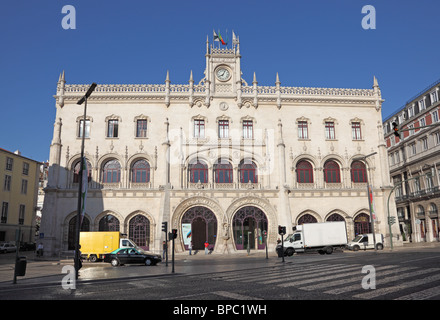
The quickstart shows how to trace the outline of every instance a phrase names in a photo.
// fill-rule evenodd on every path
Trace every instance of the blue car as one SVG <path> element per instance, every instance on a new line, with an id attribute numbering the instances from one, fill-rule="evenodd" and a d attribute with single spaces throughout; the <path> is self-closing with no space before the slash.
<path id="1" fill-rule="evenodd" d="M 162 260 L 160 255 L 155 254 L 147 252 L 139 248 L 120 248 L 108 254 L 105 254 L 104 258 L 104 262 L 111 263 L 111 265 L 115 267 L 120 265 L 129 264 L 143 264 L 147 266 L 152 266 L 158 264 Z"/>

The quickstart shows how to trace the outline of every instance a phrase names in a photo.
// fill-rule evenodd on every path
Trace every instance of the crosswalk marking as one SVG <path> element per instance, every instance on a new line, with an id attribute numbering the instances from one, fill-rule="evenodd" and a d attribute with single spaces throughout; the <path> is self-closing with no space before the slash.
<path id="1" fill-rule="evenodd" d="M 395 300 L 424 300 L 432 298 L 438 296 L 440 296 L 440 286 L 437 286 L 432 288 L 416 292 L 394 299 Z"/>
<path id="2" fill-rule="evenodd" d="M 311 274 L 315 274 L 320 271 L 324 269 L 325 270 L 342 268 L 344 266 L 340 265 L 331 266 L 327 265 L 319 265 L 321 266 L 316 266 L 302 267 L 300 273 L 301 276 Z M 286 279 L 286 276 L 292 276 L 299 277 L 298 273 L 299 271 L 294 269 L 290 269 L 288 270 L 287 270 L 282 273 L 275 273 L 268 275 L 265 276 L 265 281 L 260 282 L 264 284 L 270 279 L 279 278 Z M 255 277 L 255 275 L 253 275 L 251 279 L 251 275 L 245 279 L 241 278 L 237 280 L 239 281 L 246 282 L 250 282 L 254 281 Z"/>
<path id="3" fill-rule="evenodd" d="M 355 295 L 354 298 L 369 299 L 375 298 L 381 296 L 408 288 L 426 284 L 431 283 L 429 282 L 440 280 L 440 273 L 432 276 L 421 278 L 411 281 L 407 282 L 403 282 L 395 286 L 378 289 L 373 290 L 360 294 Z M 437 271 L 440 269 L 436 269 Z"/>
<path id="4" fill-rule="evenodd" d="M 356 266 L 333 268 L 329 268 L 321 272 L 313 273 L 313 279 L 308 276 L 294 276 L 283 279 L 286 283 L 281 284 L 277 286 L 284 287 L 288 287 L 300 285 L 313 282 L 320 281 L 321 276 L 332 275 L 332 277 L 338 277 L 345 276 L 345 273 L 349 271 L 356 270 L 359 272 L 361 267 L 358 265 L 354 265 Z M 334 273 L 338 271 L 338 269 L 343 269 L 339 271 L 344 273 Z M 304 281 L 300 279 L 306 278 Z M 262 283 L 268 283 L 267 281 Z M 268 282 L 271 283 L 273 282 Z"/>
<path id="5" fill-rule="evenodd" d="M 325 289 L 331 287 L 343 285 L 345 286 L 350 283 L 361 283 L 361 279 L 358 277 L 353 278 L 337 280 L 333 281 L 329 281 L 299 288 L 300 289 L 309 291 Z M 406 271 L 415 269 L 414 267 L 410 267 L 397 269 L 395 265 L 384 266 L 375 268 L 376 271 L 382 271 L 379 276 L 383 276 L 399 272 L 400 271 Z M 327 280 L 332 280 L 336 278 L 329 276 Z M 356 273 L 361 277 L 365 276 L 358 272 Z M 388 270 L 387 269 L 393 268 L 392 270 Z M 353 272 L 355 276 L 357 274 Z M 384 270 L 388 271 L 383 271 Z"/>
<path id="6" fill-rule="evenodd" d="M 284 288 L 294 287 L 300 290 L 309 291 L 318 291 L 325 294 L 335 295 L 350 294 L 356 299 L 372 299 L 392 294 L 396 296 L 402 290 L 419 286 L 432 284 L 434 287 L 397 297 L 396 300 L 419 300 L 440 297 L 440 287 L 436 281 L 440 281 L 440 268 L 421 269 L 420 267 L 402 267 L 398 265 L 390 265 L 376 266 L 376 289 L 362 289 L 362 279 L 367 275 L 362 270 L 363 264 L 299 264 L 278 266 L 268 269 L 262 269 L 260 276 L 255 274 L 255 270 L 248 270 L 234 271 L 214 274 L 211 280 L 246 283 L 257 283 L 261 285 L 269 285 Z"/>
<path id="7" fill-rule="evenodd" d="M 403 279 L 422 275 L 427 273 L 434 272 L 440 270 L 437 268 L 432 268 L 434 269 L 417 270 L 419 271 L 410 272 L 397 275 L 392 277 L 388 277 L 384 279 L 376 280 L 376 287 L 392 282 L 399 281 Z M 335 289 L 333 290 L 326 291 L 323 293 L 332 294 L 338 294 L 345 293 L 358 290 L 361 289 L 361 284 L 360 282 L 357 284 L 353 285 Z M 372 291 L 375 291 L 379 289 L 376 289 Z"/>

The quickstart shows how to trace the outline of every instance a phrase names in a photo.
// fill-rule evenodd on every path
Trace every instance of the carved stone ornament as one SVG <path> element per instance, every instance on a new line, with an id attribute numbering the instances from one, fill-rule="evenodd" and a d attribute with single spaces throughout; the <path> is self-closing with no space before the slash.
<path id="1" fill-rule="evenodd" d="M 223 111 L 229 110 L 228 109 L 229 107 L 227 103 L 225 102 L 221 102 L 219 105 L 219 109 Z"/>

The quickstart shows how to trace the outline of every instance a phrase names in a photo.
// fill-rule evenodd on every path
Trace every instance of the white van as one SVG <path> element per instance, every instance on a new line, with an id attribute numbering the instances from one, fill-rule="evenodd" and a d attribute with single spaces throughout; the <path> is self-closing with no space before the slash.
<path id="1" fill-rule="evenodd" d="M 371 233 L 369 234 L 361 234 L 357 236 L 351 241 L 347 244 L 347 249 L 353 250 L 354 251 L 370 249 L 374 249 L 374 243 L 373 234 Z M 375 234 L 376 248 L 377 250 L 381 250 L 384 248 L 384 244 L 383 235 L 381 234 Z"/>

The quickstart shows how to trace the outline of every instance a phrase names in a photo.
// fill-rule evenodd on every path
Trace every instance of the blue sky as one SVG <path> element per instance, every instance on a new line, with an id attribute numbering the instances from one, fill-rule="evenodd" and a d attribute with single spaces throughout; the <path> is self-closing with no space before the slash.
<path id="1" fill-rule="evenodd" d="M 196 83 L 203 77 L 206 35 L 212 41 L 213 28 L 223 33 L 234 31 L 240 38 L 243 78 L 250 84 L 255 71 L 259 85 L 274 85 L 277 71 L 283 86 L 335 87 L 340 88 L 372 88 L 373 76 L 377 76 L 384 100 L 382 113 L 385 118 L 404 105 L 407 100 L 440 78 L 439 65 L 440 41 L 438 22 L 440 11 L 440 2 L 433 0 L 408 1 L 404 0 L 233 0 L 211 1 L 207 0 L 169 1 L 132 0 L 123 1 L 106 0 L 7 0 L 0 3 L 0 90 L 2 117 L 0 129 L 0 147 L 12 151 L 19 149 L 24 156 L 40 161 L 48 160 L 55 116 L 54 96 L 59 75 L 65 69 L 67 84 L 113 84 L 164 84 L 167 69 L 173 84 L 187 84 L 192 69 Z M 376 10 L 376 30 L 364 30 L 360 24 L 364 16 L 361 11 L 364 5 L 373 5 Z M 62 7 L 72 4 L 76 10 L 76 30 L 62 29 Z"/>

